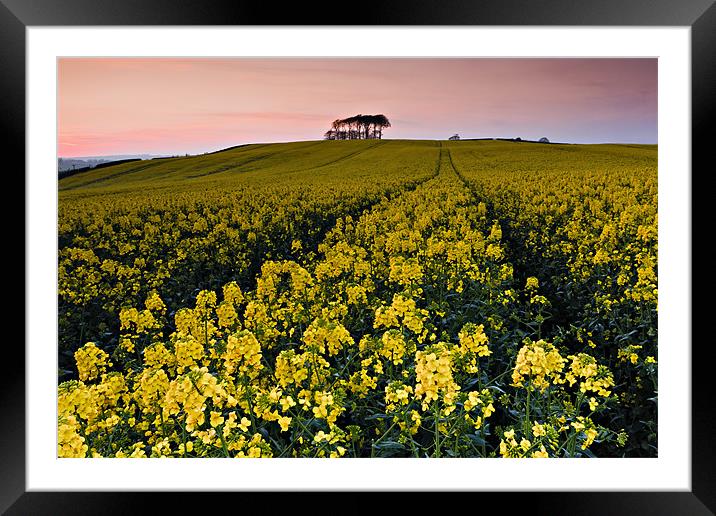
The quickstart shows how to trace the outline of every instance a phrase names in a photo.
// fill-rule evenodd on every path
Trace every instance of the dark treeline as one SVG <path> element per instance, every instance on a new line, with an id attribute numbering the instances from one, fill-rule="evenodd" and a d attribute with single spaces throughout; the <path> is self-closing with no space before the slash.
<path id="1" fill-rule="evenodd" d="M 125 163 L 136 161 L 141 161 L 141 158 L 132 158 L 130 159 L 119 160 L 113 161 L 103 162 L 99 164 L 92 166 L 88 166 L 79 168 L 69 169 L 63 170 L 58 172 L 58 179 L 61 179 L 72 176 L 79 173 L 84 172 L 91 170 L 103 168 L 120 164 Z"/>
<path id="2" fill-rule="evenodd" d="M 375 115 L 363 115 L 359 114 L 345 119 L 337 119 L 332 124 L 332 128 L 324 134 L 324 139 L 329 140 L 375 139 L 381 139 L 382 135 L 383 129 L 391 126 L 390 122 L 385 115 L 381 114 Z"/>

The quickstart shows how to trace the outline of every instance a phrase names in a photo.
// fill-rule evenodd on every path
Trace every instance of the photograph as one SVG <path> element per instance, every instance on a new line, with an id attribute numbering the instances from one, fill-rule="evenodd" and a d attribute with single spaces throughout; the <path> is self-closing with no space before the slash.
<path id="1" fill-rule="evenodd" d="M 169 513 L 197 500 L 203 506 L 234 508 L 255 500 L 296 511 L 314 494 L 339 494 L 338 511 L 379 507 L 364 500 L 375 491 L 435 495 L 466 492 L 520 512 L 554 515 L 715 514 L 709 344 L 697 331 L 709 318 L 698 300 L 700 240 L 692 225 L 708 219 L 701 171 L 711 166 L 716 10 L 713 0 L 602 0 L 587 5 L 561 0 L 488 4 L 402 1 L 362 6 L 346 16 L 324 6 L 156 1 L 118 5 L 105 0 L 0 0 L 1 80 L 7 177 L 20 177 L 24 211 L 6 221 L 24 217 L 24 250 L 8 242 L 24 262 L 24 345 L 5 346 L 0 482 L 0 514 L 140 514 L 158 500 Z"/>
<path id="2" fill-rule="evenodd" d="M 57 87 L 57 458 L 584 458 L 658 458 L 659 270 L 659 59 L 655 57 L 183 57 L 59 56 L 56 61 Z"/>

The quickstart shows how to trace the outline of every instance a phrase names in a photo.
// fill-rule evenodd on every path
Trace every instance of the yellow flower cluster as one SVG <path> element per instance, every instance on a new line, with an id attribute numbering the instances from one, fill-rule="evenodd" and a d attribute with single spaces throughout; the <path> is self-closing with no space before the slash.
<path id="1" fill-rule="evenodd" d="M 397 407 L 401 407 L 408 404 L 413 393 L 413 388 L 398 381 L 393 381 L 385 389 L 386 412 L 391 412 L 395 411 Z"/>
<path id="2" fill-rule="evenodd" d="M 478 370 L 477 361 L 477 357 L 488 357 L 492 352 L 488 348 L 488 339 L 484 331 L 484 325 L 478 325 L 474 323 L 467 323 L 463 327 L 458 335 L 460 345 L 459 352 L 461 359 L 465 361 L 466 365 L 466 370 L 470 373 L 476 373 Z"/>
<path id="3" fill-rule="evenodd" d="M 396 294 L 393 298 L 391 305 L 379 307 L 375 312 L 374 327 L 379 328 L 383 327 L 388 328 L 405 328 L 417 335 L 419 339 L 424 339 L 425 335 L 424 330 L 424 322 L 427 312 L 423 309 L 418 309 L 414 300 L 407 297 L 401 294 Z"/>
<path id="4" fill-rule="evenodd" d="M 511 429 L 505 432 L 499 446 L 499 451 L 501 456 L 507 458 L 518 458 L 522 457 L 541 458 L 550 458 L 547 450 L 543 444 L 539 444 L 539 448 L 537 448 L 537 442 L 533 442 L 524 437 L 518 442 L 515 436 L 515 430 Z"/>
<path id="5" fill-rule="evenodd" d="M 635 366 L 639 361 L 639 356 L 638 352 L 644 347 L 640 345 L 634 345 L 632 344 L 618 350 L 617 356 L 621 362 L 629 362 Z"/>
<path id="6" fill-rule="evenodd" d="M 529 342 L 519 349 L 512 375 L 513 386 L 523 387 L 525 381 L 529 382 L 527 388 L 535 387 L 541 391 L 549 387 L 550 382 L 558 384 L 563 382 L 560 374 L 564 367 L 566 361 L 559 353 L 553 344 L 542 340 L 534 342 Z"/>
<path id="7" fill-rule="evenodd" d="M 585 393 L 591 391 L 607 398 L 611 393 L 610 388 L 614 386 L 614 382 L 612 374 L 605 366 L 598 365 L 595 358 L 583 353 L 577 355 L 568 357 L 573 360 L 565 377 L 570 386 L 579 380 L 580 384 L 580 392 Z"/>
<path id="8" fill-rule="evenodd" d="M 441 394 L 446 410 L 450 410 L 454 407 L 457 391 L 461 388 L 453 381 L 452 368 L 452 355 L 446 344 L 439 343 L 428 347 L 422 351 L 417 351 L 415 357 L 415 373 L 416 377 L 415 396 L 422 401 L 422 410 L 426 411 L 433 402 L 438 400 Z"/>
<path id="9" fill-rule="evenodd" d="M 494 400 L 490 390 L 484 388 L 481 392 L 473 391 L 467 393 L 467 398 L 464 402 L 464 408 L 466 412 L 465 419 L 477 429 L 481 428 L 485 420 L 491 416 L 494 413 L 495 409 L 493 404 Z M 471 416 L 471 412 L 476 411 L 477 408 L 479 411 L 479 415 Z"/>
<path id="10" fill-rule="evenodd" d="M 303 342 L 306 350 L 314 353 L 321 354 L 335 355 L 343 348 L 354 344 L 353 339 L 349 333 L 342 324 L 322 318 L 318 318 L 312 322 L 303 334 Z"/>
<path id="11" fill-rule="evenodd" d="M 406 342 L 404 334 L 396 329 L 391 329 L 384 332 L 381 340 L 382 346 L 379 352 L 381 356 L 390 360 L 395 365 L 401 364 L 406 358 L 414 353 L 416 349 L 416 345 L 411 341 Z"/>
<path id="12" fill-rule="evenodd" d="M 113 365 L 109 360 L 109 355 L 98 347 L 94 343 L 90 342 L 74 353 L 79 377 L 81 381 L 90 381 L 96 379 L 106 371 L 107 367 Z"/>
<path id="13" fill-rule="evenodd" d="M 227 340 L 226 348 L 222 356 L 224 363 L 223 365 L 225 373 L 231 375 L 238 371 L 243 376 L 252 380 L 258 377 L 263 366 L 261 362 L 262 356 L 260 344 L 254 335 L 246 329 L 237 334 L 230 335 Z"/>

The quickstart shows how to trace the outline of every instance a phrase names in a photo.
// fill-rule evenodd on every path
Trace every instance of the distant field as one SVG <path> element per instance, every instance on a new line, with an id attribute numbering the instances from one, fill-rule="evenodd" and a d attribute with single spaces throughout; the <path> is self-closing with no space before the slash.
<path id="1" fill-rule="evenodd" d="M 58 263 L 60 456 L 282 456 L 637 457 L 657 455 L 657 146 L 644 145 L 548 145 L 522 142 L 362 140 L 245 145 L 202 156 L 135 161 L 80 173 L 59 181 Z"/>

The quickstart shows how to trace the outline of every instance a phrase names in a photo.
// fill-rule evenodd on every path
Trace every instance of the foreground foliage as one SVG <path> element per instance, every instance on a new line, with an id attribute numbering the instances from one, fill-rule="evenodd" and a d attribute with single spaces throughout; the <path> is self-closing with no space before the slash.
<path id="1" fill-rule="evenodd" d="M 191 179 L 162 184 L 162 179 L 149 174 L 140 191 L 110 177 L 95 196 L 90 176 L 61 198 L 60 303 L 60 339 L 70 379 L 58 385 L 59 456 L 168 457 L 342 457 L 346 456 L 495 457 L 653 456 L 656 452 L 656 148 L 612 146 L 559 146 L 465 141 L 459 142 L 338 142 L 291 144 L 282 160 L 268 152 L 273 162 L 249 177 L 228 172 L 223 180 Z M 293 174 L 289 171 L 336 151 L 345 153 L 332 164 Z M 209 156 L 186 169 L 195 175 L 217 158 Z M 111 263 L 137 271 L 121 281 Z M 82 330 L 90 339 L 77 335 L 76 314 L 80 309 Z M 69 257 L 91 253 L 97 258 L 72 262 Z"/>

